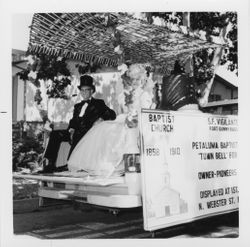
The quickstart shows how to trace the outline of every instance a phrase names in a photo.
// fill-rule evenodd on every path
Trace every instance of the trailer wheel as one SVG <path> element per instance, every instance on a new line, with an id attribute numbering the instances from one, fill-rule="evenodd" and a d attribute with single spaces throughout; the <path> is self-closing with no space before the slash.
<path id="1" fill-rule="evenodd" d="M 156 233 L 157 232 L 153 231 L 151 233 L 151 238 L 155 238 L 156 237 Z"/>
<path id="2" fill-rule="evenodd" d="M 115 209 L 111 209 L 108 211 L 112 213 L 111 214 L 117 217 L 120 211 L 121 210 Z"/>

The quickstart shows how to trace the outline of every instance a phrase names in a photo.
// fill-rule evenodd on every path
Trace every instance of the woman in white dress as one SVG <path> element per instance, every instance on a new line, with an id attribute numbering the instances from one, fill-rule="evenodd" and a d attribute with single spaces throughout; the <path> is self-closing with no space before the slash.
<path id="1" fill-rule="evenodd" d="M 137 127 L 131 128 L 130 124 L 137 121 L 138 114 L 141 108 L 155 108 L 153 101 L 154 96 L 153 92 L 154 84 L 151 78 L 146 76 L 146 71 L 143 67 L 137 66 L 131 66 L 127 73 L 130 79 L 129 85 L 125 85 L 124 90 L 132 96 L 130 101 L 125 108 L 125 113 L 118 115 L 115 121 L 103 121 L 93 126 L 86 135 L 82 138 L 73 151 L 68 161 L 68 169 L 73 172 L 80 171 L 85 171 L 94 176 L 103 176 L 107 177 L 116 173 L 120 174 L 124 173 L 123 155 L 126 153 L 139 153 L 138 142 L 139 131 Z"/>

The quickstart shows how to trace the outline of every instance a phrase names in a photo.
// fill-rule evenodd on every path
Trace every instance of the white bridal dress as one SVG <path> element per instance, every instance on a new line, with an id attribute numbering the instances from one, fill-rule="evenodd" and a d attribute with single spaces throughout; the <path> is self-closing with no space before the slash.
<path id="1" fill-rule="evenodd" d="M 104 121 L 94 125 L 84 137 L 80 141 L 74 149 L 68 161 L 68 168 L 70 172 L 84 171 L 93 176 L 101 176 L 108 177 L 112 175 L 118 175 L 124 173 L 123 154 L 126 153 L 133 153 L 133 147 L 137 146 L 138 142 L 138 128 L 128 128 L 125 121 L 127 114 L 121 114 L 113 121 Z M 141 108 L 152 108 L 152 94 L 146 91 L 141 91 L 141 92 L 133 103 L 132 106 L 133 110 L 137 110 L 138 113 Z"/>

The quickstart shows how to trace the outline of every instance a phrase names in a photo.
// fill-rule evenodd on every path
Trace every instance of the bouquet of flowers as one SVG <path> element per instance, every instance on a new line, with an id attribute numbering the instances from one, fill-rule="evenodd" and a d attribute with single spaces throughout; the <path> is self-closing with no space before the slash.
<path id="1" fill-rule="evenodd" d="M 133 64 L 128 67 L 128 68 L 122 76 L 124 88 L 124 98 L 125 104 L 128 108 L 128 114 L 125 122 L 126 124 L 129 128 L 133 128 L 137 127 L 138 123 L 138 110 L 140 109 L 141 105 L 141 96 L 146 88 L 147 91 L 147 84 L 149 83 L 150 79 L 147 75 L 147 71 L 143 65 L 139 64 Z"/>
<path id="2" fill-rule="evenodd" d="M 144 65 L 136 64 L 132 64 L 134 65 L 130 65 L 128 69 L 126 71 L 122 76 L 124 89 L 125 99 L 125 105 L 128 106 L 133 104 L 135 100 L 135 93 L 138 88 L 143 88 L 147 81 L 147 72 L 143 66 Z"/>

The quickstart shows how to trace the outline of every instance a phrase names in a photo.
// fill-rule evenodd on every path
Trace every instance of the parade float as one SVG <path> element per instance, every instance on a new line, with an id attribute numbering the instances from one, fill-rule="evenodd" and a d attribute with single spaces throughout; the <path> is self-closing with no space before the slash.
<path id="1" fill-rule="evenodd" d="M 104 72 L 112 73 L 108 95 L 105 96 L 105 85 L 99 81 L 99 94 L 118 114 L 122 104 L 122 112 L 127 113 L 126 124 L 130 134 L 139 136 L 138 140 L 131 141 L 123 156 L 122 165 L 107 176 L 98 176 L 84 172 L 56 172 L 52 174 L 13 174 L 17 178 L 34 179 L 40 181 L 39 195 L 42 203 L 42 198 L 49 198 L 74 201 L 108 208 L 116 214 L 119 210 L 143 207 L 144 229 L 150 231 L 236 210 L 239 202 L 237 182 L 237 135 L 238 125 L 236 116 L 221 116 L 201 113 L 198 108 L 206 103 L 213 79 L 215 69 L 218 64 L 224 43 L 213 37 L 207 40 L 202 32 L 192 32 L 186 25 L 174 31 L 169 26 L 157 25 L 124 13 L 46 13 L 34 15 L 31 27 L 29 48 L 30 70 L 22 74 L 24 79 L 31 79 L 35 83 L 43 81 L 47 86 L 51 98 L 59 96 L 67 98 L 64 88 L 70 87 L 70 77 L 66 67 L 62 66 L 66 60 L 78 71 L 73 74 L 77 84 L 80 74 L 89 73 L 96 78 Z M 192 63 L 195 54 L 205 49 L 211 49 L 214 53 L 209 78 L 202 96 L 198 99 L 192 83 L 188 83 L 193 74 Z M 37 71 L 46 61 L 45 57 L 52 57 L 55 64 L 62 62 L 60 68 L 65 68 L 50 74 L 46 70 Z M 176 62 L 187 70 L 170 75 L 175 70 Z"/>

